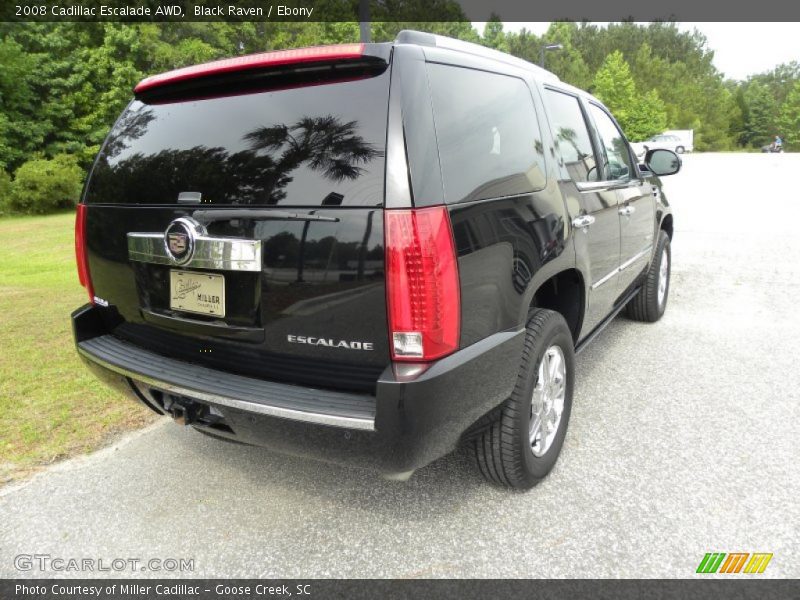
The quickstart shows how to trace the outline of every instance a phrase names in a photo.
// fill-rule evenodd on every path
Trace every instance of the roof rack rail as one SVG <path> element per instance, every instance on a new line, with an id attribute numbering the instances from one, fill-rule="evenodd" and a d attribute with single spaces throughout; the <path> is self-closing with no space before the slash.
<path id="1" fill-rule="evenodd" d="M 402 30 L 397 35 L 395 42 L 437 47 L 465 53 L 494 60 L 522 68 L 535 71 L 540 78 L 552 81 L 561 81 L 556 75 L 539 66 L 506 53 L 473 43 L 435 34 L 411 30 Z"/>

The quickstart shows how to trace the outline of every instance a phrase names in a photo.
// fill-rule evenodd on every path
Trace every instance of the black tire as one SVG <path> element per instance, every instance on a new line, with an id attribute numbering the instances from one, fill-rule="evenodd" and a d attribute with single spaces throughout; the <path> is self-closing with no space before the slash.
<path id="1" fill-rule="evenodd" d="M 666 309 L 669 295 L 671 267 L 671 249 L 669 237 L 664 230 L 660 230 L 656 252 L 648 271 L 644 283 L 635 297 L 630 300 L 626 308 L 626 315 L 633 320 L 644 322 L 656 322 L 662 317 Z M 667 259 L 666 286 L 662 301 L 659 302 L 658 289 L 662 262 L 665 255 Z"/>
<path id="2" fill-rule="evenodd" d="M 572 336 L 564 318 L 558 313 L 543 309 L 535 309 L 529 316 L 520 367 L 515 387 L 511 395 L 498 410 L 485 417 L 481 427 L 471 438 L 470 442 L 478 468 L 488 481 L 509 488 L 528 489 L 540 482 L 552 469 L 562 448 L 571 412 L 575 362 Z M 563 409 L 550 445 L 540 457 L 534 455 L 529 432 L 531 420 L 533 392 L 538 380 L 539 366 L 546 352 L 556 345 L 563 354 L 565 368 Z"/>
<path id="3" fill-rule="evenodd" d="M 682 154 L 685 152 L 685 148 L 682 146 L 677 146 L 676 149 L 676 153 L 678 154 Z"/>

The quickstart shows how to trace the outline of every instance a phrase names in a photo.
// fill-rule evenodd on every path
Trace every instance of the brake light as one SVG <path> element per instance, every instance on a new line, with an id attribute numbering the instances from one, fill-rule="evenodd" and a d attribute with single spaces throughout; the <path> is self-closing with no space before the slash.
<path id="1" fill-rule="evenodd" d="M 75 246 L 76 260 L 79 280 L 81 285 L 86 288 L 88 293 L 90 302 L 94 304 L 94 294 L 88 262 L 88 258 L 86 246 L 86 214 L 87 208 L 85 204 L 78 204 L 77 208 L 75 226 Z"/>
<path id="2" fill-rule="evenodd" d="M 429 208 L 385 211 L 386 272 L 387 300 L 391 356 L 395 361 L 428 361 L 440 358 L 457 350 L 460 332 L 460 295 L 456 253 L 447 209 L 443 205 Z"/>
<path id="3" fill-rule="evenodd" d="M 134 89 L 135 93 L 139 93 L 154 88 L 196 78 L 218 75 L 234 72 L 299 63 L 323 62 L 361 58 L 365 47 L 363 43 L 346 44 L 303 48 L 261 53 L 226 59 L 182 68 L 148 77 L 142 80 Z"/>

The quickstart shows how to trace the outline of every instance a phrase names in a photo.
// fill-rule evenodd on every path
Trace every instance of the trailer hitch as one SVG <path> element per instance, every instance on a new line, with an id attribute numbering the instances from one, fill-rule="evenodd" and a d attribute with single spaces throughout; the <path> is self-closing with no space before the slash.
<path id="1" fill-rule="evenodd" d="M 166 411 L 173 419 L 177 423 L 183 425 L 189 425 L 203 418 L 208 411 L 208 407 L 188 399 L 165 394 L 164 397 L 164 407 Z"/>

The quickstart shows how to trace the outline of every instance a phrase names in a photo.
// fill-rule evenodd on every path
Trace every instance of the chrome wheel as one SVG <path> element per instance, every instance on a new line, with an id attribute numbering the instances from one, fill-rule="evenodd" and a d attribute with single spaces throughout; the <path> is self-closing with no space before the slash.
<path id="1" fill-rule="evenodd" d="M 546 350 L 539 365 L 537 381 L 532 394 L 529 433 L 529 437 L 532 451 L 534 456 L 541 457 L 546 453 L 552 444 L 558 430 L 564 408 L 564 403 L 566 392 L 566 363 L 563 352 L 559 346 L 553 345 Z"/>
<path id="2" fill-rule="evenodd" d="M 666 248 L 664 248 L 661 257 L 659 271 L 659 275 L 657 296 L 658 306 L 662 307 L 665 301 L 669 277 L 669 256 Z"/>

